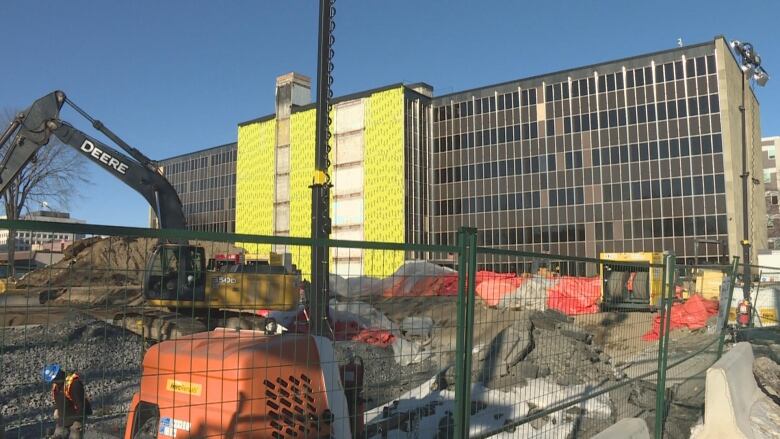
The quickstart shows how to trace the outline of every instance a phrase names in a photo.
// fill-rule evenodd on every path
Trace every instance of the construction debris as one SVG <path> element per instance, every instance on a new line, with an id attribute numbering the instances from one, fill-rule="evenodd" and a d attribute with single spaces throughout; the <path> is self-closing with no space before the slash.
<path id="1" fill-rule="evenodd" d="M 388 338 L 386 343 L 392 347 L 396 363 L 403 366 L 420 363 L 431 355 L 418 342 L 410 340 L 404 338 L 401 327 L 388 319 L 385 315 L 371 305 L 362 301 L 340 302 L 333 299 L 331 303 L 330 314 L 336 328 L 335 335 L 337 339 L 356 339 L 340 333 L 339 328 L 353 328 L 359 333 L 366 330 L 373 331 L 386 331 L 393 338 Z"/>
<path id="2" fill-rule="evenodd" d="M 491 389 L 476 383 L 472 389 L 472 405 L 469 435 L 507 430 L 492 437 L 503 438 L 530 437 L 569 437 L 584 417 L 608 420 L 612 414 L 608 395 L 601 395 L 582 403 L 577 410 L 556 412 L 537 422 L 513 426 L 513 422 L 522 419 L 534 410 L 542 410 L 562 400 L 587 392 L 586 386 L 558 386 L 544 379 L 535 379 L 522 386 L 512 386 L 501 390 Z M 406 438 L 411 427 L 422 437 L 450 438 L 454 422 L 452 416 L 455 410 L 455 392 L 437 387 L 435 377 L 405 393 L 391 403 L 367 411 L 365 417 L 367 425 L 367 438 L 378 437 L 397 438 Z M 380 430 L 376 425 L 383 425 Z"/>
<path id="3" fill-rule="evenodd" d="M 400 329 L 404 336 L 411 337 L 416 337 L 426 339 L 431 337 L 434 324 L 433 320 L 429 317 L 414 316 L 410 316 L 401 321 Z"/>
<path id="4" fill-rule="evenodd" d="M 655 342 L 641 340 L 640 333 L 652 327 L 653 314 L 605 313 L 599 316 L 578 314 L 594 313 L 594 279 L 504 275 L 480 271 L 476 278 L 480 300 L 476 301 L 472 369 L 472 434 L 506 428 L 498 437 L 524 437 L 542 434 L 591 436 L 618 419 L 629 416 L 652 420 L 655 406 L 655 385 L 641 381 L 609 392 L 575 406 L 516 426 L 517 421 L 562 401 L 576 397 L 624 378 L 625 362 Z M 457 327 L 457 273 L 425 262 L 407 263 L 387 279 L 330 277 L 335 296 L 331 301 L 328 316 L 333 326 L 337 360 L 360 356 L 364 365 L 364 395 L 370 432 L 392 427 L 397 432 L 414 429 L 426 437 L 442 437 L 453 421 Z M 9 429 L 51 423 L 47 390 L 37 377 L 44 362 L 55 361 L 83 373 L 97 414 L 123 417 L 138 381 L 144 340 L 120 328 L 83 314 L 72 312 L 57 322 L 39 319 L 25 320 L 46 325 L 3 329 L 3 381 L 0 385 L 0 413 Z M 109 314 L 141 299 L 139 284 L 148 255 L 156 242 L 146 239 L 87 239 L 69 248 L 62 263 L 26 275 L 20 286 L 57 287 L 40 294 L 41 303 L 61 313 L 67 304 L 98 308 Z M 686 383 L 669 391 L 670 410 L 666 430 L 669 437 L 683 437 L 700 414 L 702 389 Z M 305 314 L 299 310 L 267 314 L 295 332 Z M 755 372 L 763 375 L 769 392 L 779 392 L 769 366 Z"/>
<path id="5" fill-rule="evenodd" d="M 759 388 L 770 398 L 777 404 L 780 405 L 780 365 L 769 358 L 765 357 L 756 357 L 753 366 L 753 373 L 756 379 Z"/>

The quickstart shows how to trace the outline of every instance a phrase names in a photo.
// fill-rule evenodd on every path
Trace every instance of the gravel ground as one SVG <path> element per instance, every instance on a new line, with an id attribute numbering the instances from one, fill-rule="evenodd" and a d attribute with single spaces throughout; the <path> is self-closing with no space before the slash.
<path id="1" fill-rule="evenodd" d="M 2 362 L 0 372 L 0 408 L 6 429 L 28 426 L 21 431 L 9 431 L 6 437 L 40 437 L 40 432 L 51 423 L 53 408 L 48 386 L 41 381 L 40 372 L 46 363 L 57 362 L 67 371 L 77 370 L 84 380 L 96 419 L 126 414 L 133 394 L 138 389 L 142 354 L 142 340 L 133 334 L 80 313 L 71 311 L 64 319 L 51 325 L 19 328 L 3 328 L 2 333 Z"/>
<path id="2" fill-rule="evenodd" d="M 133 334 L 76 311 L 62 311 L 66 313 L 42 325 L 0 329 L 0 409 L 6 429 L 6 438 L 38 438 L 52 425 L 49 389 L 40 379 L 40 370 L 47 362 L 59 362 L 68 370 L 77 370 L 83 376 L 95 413 L 87 427 L 87 438 L 121 437 L 130 399 L 138 387 L 144 342 Z M 511 358 L 513 363 L 482 382 L 491 388 L 511 387 L 538 378 L 544 378 L 563 386 L 604 382 L 615 379 L 615 365 L 629 358 L 655 357 L 656 342 L 643 342 L 640 335 L 648 329 L 651 314 L 591 315 L 586 326 L 583 317 L 573 319 L 555 312 L 518 312 L 488 310 L 478 307 L 477 312 L 495 318 L 493 327 L 486 328 L 488 319 L 481 320 L 482 327 L 475 326 L 475 348 L 480 344 L 499 344 L 501 358 Z M 434 321 L 433 339 L 425 341 L 432 354 L 429 360 L 403 367 L 397 364 L 392 347 L 382 348 L 355 342 L 336 342 L 335 348 L 338 361 L 345 359 L 349 353 L 360 356 L 364 361 L 364 394 L 367 410 L 392 402 L 400 395 L 417 387 L 452 364 L 454 326 L 451 303 L 429 300 L 431 306 L 407 307 L 405 313 L 394 307 L 394 313 L 428 316 Z M 670 411 L 665 430 L 668 438 L 688 437 L 690 428 L 700 416 L 704 397 L 703 373 L 693 377 L 693 369 L 675 373 L 681 366 L 670 372 Z M 613 409 L 611 420 L 597 419 L 581 414 L 576 430 L 576 437 L 590 437 L 619 418 L 633 416 L 645 418 L 652 430 L 655 405 L 655 384 L 647 382 L 639 382 L 610 392 Z M 680 355 L 698 347 L 712 337 L 704 329 L 695 331 L 673 331 L 671 347 Z M 752 340 L 757 357 L 774 357 L 778 351 L 776 339 L 762 343 Z M 486 369 L 475 360 L 475 371 Z M 445 380 L 451 381 L 451 371 L 447 371 Z M 654 367 L 654 360 L 644 366 Z"/>

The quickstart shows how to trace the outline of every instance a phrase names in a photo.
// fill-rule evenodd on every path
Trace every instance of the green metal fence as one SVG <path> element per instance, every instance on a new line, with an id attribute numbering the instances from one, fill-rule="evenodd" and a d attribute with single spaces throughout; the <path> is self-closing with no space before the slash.
<path id="1" fill-rule="evenodd" d="M 476 229 L 462 228 L 453 247 L 161 230 L 58 223 L 0 221 L 0 227 L 28 237 L 42 232 L 86 235 L 61 253 L 44 250 L 25 255 L 24 275 L 8 284 L 0 297 L 1 331 L 0 409 L 6 437 L 42 437 L 56 425 L 50 385 L 40 379 L 43 365 L 55 362 L 82 377 L 93 409 L 83 428 L 108 437 L 224 437 L 318 437 L 325 433 L 369 438 L 424 437 L 590 437 L 622 418 L 642 417 L 658 438 L 664 430 L 672 438 L 689 420 L 678 421 L 680 386 L 688 386 L 721 352 L 727 321 L 694 329 L 671 328 L 679 306 L 692 301 L 678 293 L 686 285 L 672 255 L 641 261 L 584 258 L 478 247 Z M 311 248 L 320 244 L 331 248 L 330 296 L 326 306 L 327 332 L 320 337 L 310 337 L 311 302 L 319 297 L 308 285 Z M 489 267 L 512 267 L 513 272 L 488 272 Z M 733 282 L 727 283 L 721 295 L 733 292 Z"/>

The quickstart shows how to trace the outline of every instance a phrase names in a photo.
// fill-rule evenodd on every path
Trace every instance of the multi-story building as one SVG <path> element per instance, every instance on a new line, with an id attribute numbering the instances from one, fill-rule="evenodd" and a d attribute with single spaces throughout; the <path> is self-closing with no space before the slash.
<path id="1" fill-rule="evenodd" d="M 163 173 L 176 190 L 181 200 L 188 228 L 193 230 L 231 233 L 235 231 L 236 179 L 236 166 L 237 144 L 234 142 L 168 158 L 158 162 Z M 149 218 L 151 227 L 157 227 L 157 218 L 150 208 Z"/>
<path id="2" fill-rule="evenodd" d="M 428 159 L 427 150 L 431 87 L 423 83 L 411 85 L 396 84 L 333 99 L 331 171 L 333 186 L 331 194 L 332 239 L 423 243 L 426 237 Z M 315 105 L 310 103 L 310 79 L 296 73 L 277 78 L 276 113 L 239 124 L 238 140 L 236 232 L 243 233 L 289 236 L 309 236 L 311 227 L 311 190 L 315 153 Z M 383 274 L 396 269 L 406 256 L 401 253 L 352 250 L 335 250 L 332 256 L 335 271 L 345 274 Z M 292 252 L 297 266 L 308 266 L 309 252 L 305 249 L 296 249 Z M 253 245 L 249 252 L 262 253 L 271 249 Z"/>
<path id="3" fill-rule="evenodd" d="M 762 138 L 763 170 L 763 182 L 765 186 L 766 215 L 767 234 L 768 238 L 767 247 L 770 250 L 780 250 L 780 160 L 775 156 L 780 148 L 780 136 Z"/>
<path id="4" fill-rule="evenodd" d="M 15 231 L 15 246 L 16 250 L 44 250 L 58 252 L 62 250 L 76 240 L 83 239 L 85 235 L 70 233 L 47 232 Z M 34 211 L 22 216 L 21 220 L 34 221 L 40 221 L 81 224 L 85 224 L 85 220 L 71 218 L 69 213 L 65 212 L 49 211 Z M 0 251 L 7 252 L 9 234 L 9 230 L 0 230 Z"/>
<path id="5" fill-rule="evenodd" d="M 742 225 L 741 160 L 741 71 L 724 38 L 716 37 L 713 41 L 433 97 L 432 86 L 397 84 L 336 98 L 333 112 L 332 193 L 333 238 L 452 244 L 459 226 L 478 227 L 480 245 L 528 251 L 594 257 L 604 252 L 671 251 L 683 262 L 691 261 L 699 247 L 700 256 L 710 259 L 741 254 Z M 292 73 L 277 79 L 276 113 L 239 124 L 236 171 L 236 232 L 298 236 L 309 236 L 311 214 L 310 186 L 314 167 L 315 107 L 310 102 L 310 79 Z M 387 274 L 395 269 L 400 259 L 420 255 L 386 255 L 354 251 L 337 251 L 332 255 L 336 270 L 344 274 Z M 750 90 L 746 103 L 748 162 L 753 176 L 762 173 L 758 101 Z M 749 189 L 750 239 L 754 249 L 767 247 L 763 180 Z M 510 271 L 527 269 L 512 262 L 481 259 L 482 267 Z M 695 244 L 703 239 L 722 242 L 721 246 Z M 295 250 L 303 267 L 308 253 Z M 563 268 L 581 273 L 583 265 Z"/>
<path id="6" fill-rule="evenodd" d="M 720 240 L 724 246 L 700 246 L 702 256 L 711 258 L 726 254 L 739 255 L 742 235 L 741 158 L 741 71 L 724 38 L 717 37 L 713 41 L 437 97 L 433 100 L 431 218 L 432 242 L 453 242 L 457 228 L 465 224 L 478 227 L 481 245 L 569 255 L 597 256 L 602 252 L 672 251 L 684 262 L 693 257 L 698 239 Z M 747 117 L 748 159 L 753 176 L 761 174 L 762 164 L 758 159 L 760 130 L 757 99 L 749 92 L 746 104 Z M 751 240 L 754 248 L 765 248 L 763 187 L 751 184 Z M 493 268 L 512 270 L 520 268 L 509 264 Z"/>

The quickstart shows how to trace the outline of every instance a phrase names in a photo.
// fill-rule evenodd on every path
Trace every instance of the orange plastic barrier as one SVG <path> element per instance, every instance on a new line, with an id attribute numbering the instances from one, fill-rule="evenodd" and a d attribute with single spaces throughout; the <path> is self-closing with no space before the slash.
<path id="1" fill-rule="evenodd" d="M 598 303 L 601 293 L 600 278 L 570 277 L 562 277 L 559 282 L 552 286 L 548 290 L 547 307 L 551 309 L 555 309 L 569 315 L 596 313 L 600 311 Z"/>
<path id="2" fill-rule="evenodd" d="M 699 295 L 693 295 L 684 303 L 679 303 L 672 305 L 671 313 L 670 329 L 674 329 L 686 327 L 689 329 L 697 329 L 705 327 L 709 317 L 717 314 L 719 305 L 717 300 L 708 300 L 704 299 Z M 658 340 L 662 333 L 661 326 L 661 316 L 660 314 L 655 317 L 651 330 L 644 334 L 642 339 L 646 341 L 651 341 Z"/>
<path id="3" fill-rule="evenodd" d="M 518 277 L 514 274 L 502 274 L 485 271 L 481 271 L 476 273 L 476 286 L 475 291 L 476 295 L 483 299 L 489 306 L 497 306 L 500 301 L 505 295 L 515 291 L 523 282 L 523 278 Z"/>

